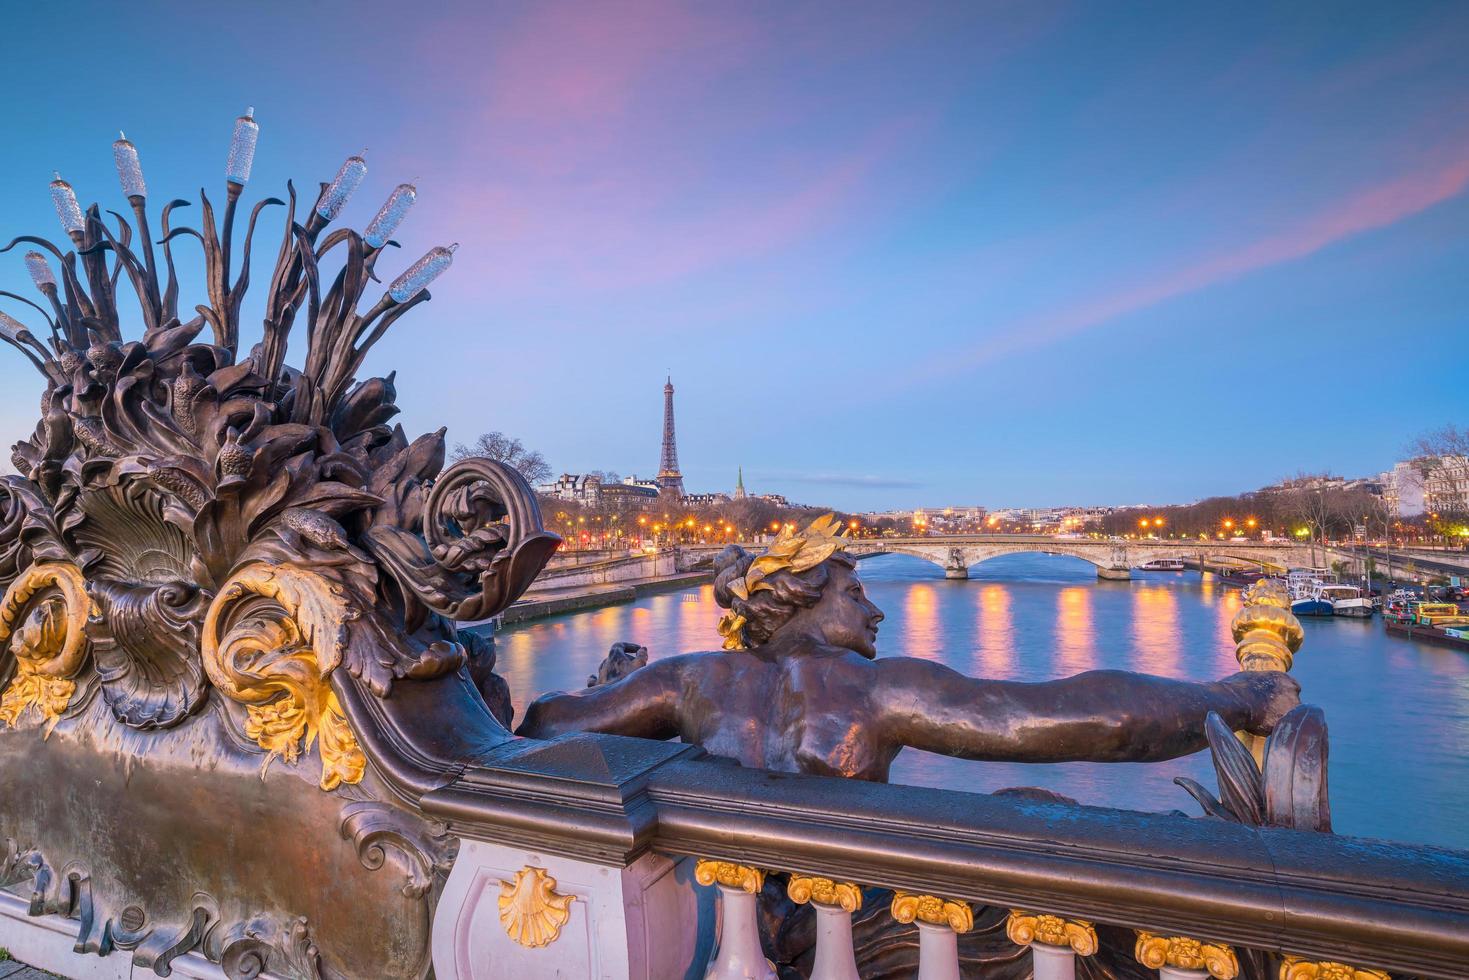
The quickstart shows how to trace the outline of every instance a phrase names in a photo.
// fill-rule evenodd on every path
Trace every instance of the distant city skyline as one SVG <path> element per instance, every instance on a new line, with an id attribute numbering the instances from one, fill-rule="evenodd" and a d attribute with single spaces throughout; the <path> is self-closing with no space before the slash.
<path id="1" fill-rule="evenodd" d="M 59 169 L 85 202 L 125 210 L 109 149 L 120 128 L 136 143 L 154 200 L 217 198 L 232 119 L 253 104 L 261 135 L 246 204 L 329 179 L 346 156 L 367 147 L 368 175 L 343 218 L 360 228 L 399 181 L 417 178 L 419 200 L 378 271 L 389 279 L 432 245 L 461 243 L 429 306 L 372 352 L 365 371 L 396 374 L 402 425 L 412 436 L 448 424 L 451 443 L 494 429 L 519 437 L 558 467 L 630 465 L 652 477 L 661 382 L 669 371 L 679 380 L 680 468 L 689 490 L 728 489 L 741 463 L 748 488 L 855 511 L 948 500 L 1026 505 L 1190 500 L 1264 485 L 1300 470 L 1362 475 L 1387 470 L 1419 432 L 1466 419 L 1462 351 L 1469 291 L 1469 6 L 1455 4 L 1270 6 L 998 4 L 445 4 L 414 9 L 372 0 L 354 5 L 255 3 L 241 17 L 242 45 L 170 44 L 218 32 L 217 12 L 203 4 L 98 6 L 66 25 L 68 51 L 167 51 L 167 57 L 118 57 L 105 76 L 56 70 L 56 11 L 25 5 L 7 13 L 8 69 L 44 92 L 0 106 L 7 151 L 0 159 L 0 243 L 26 233 L 62 238 L 45 186 Z M 36 424 L 36 374 L 8 348 L 0 364 L 0 437 L 7 447 Z M 179 243 L 185 310 L 203 297 L 196 247 Z M 33 296 L 18 248 L 0 256 L 0 289 Z M 267 209 L 255 247 L 257 277 L 275 256 L 280 217 Z M 259 309 L 246 304 L 246 344 L 258 336 Z"/>

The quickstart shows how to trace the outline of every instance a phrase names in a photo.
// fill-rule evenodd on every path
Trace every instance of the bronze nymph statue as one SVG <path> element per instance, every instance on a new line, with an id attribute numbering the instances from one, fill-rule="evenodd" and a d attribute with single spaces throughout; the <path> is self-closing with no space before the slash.
<path id="1" fill-rule="evenodd" d="M 1038 684 L 971 678 L 938 663 L 911 657 L 878 658 L 875 641 L 883 613 L 869 600 L 829 516 L 798 533 L 783 533 L 761 557 L 731 545 L 716 560 L 715 597 L 729 611 L 720 624 L 726 649 L 659 659 L 609 684 L 573 694 L 548 694 L 532 704 L 516 733 L 541 738 L 582 730 L 689 742 L 748 767 L 886 781 L 893 758 L 906 746 L 976 760 L 1029 762 L 1168 760 L 1206 748 L 1206 718 L 1213 712 L 1232 729 L 1265 734 L 1298 703 L 1299 684 L 1282 672 L 1240 673 L 1213 683 L 1196 683 L 1121 671 L 1094 671 Z M 898 926 L 886 913 L 887 899 L 880 894 L 868 896 L 854 923 L 864 977 L 908 977 L 914 968 L 914 927 Z M 809 968 L 813 935 L 809 907 L 791 905 L 780 876 L 771 875 L 762 898 L 766 951 L 788 977 Z M 1022 977 L 1029 963 L 1004 934 L 1005 909 L 985 909 L 960 944 L 965 976 Z M 1133 975 L 1136 963 L 1083 960 L 1080 972 L 1094 976 Z"/>
<path id="2" fill-rule="evenodd" d="M 676 737 L 747 766 L 884 781 L 898 752 L 908 747 L 976 760 L 1043 763 L 1070 761 L 1164 761 L 1205 749 L 1205 717 L 1213 710 L 1233 729 L 1265 734 L 1298 702 L 1299 684 L 1284 673 L 1240 673 L 1215 683 L 1197 683 L 1108 669 L 1035 684 L 967 677 L 944 665 L 912 657 L 878 658 L 875 643 L 882 612 L 867 599 L 851 558 L 843 553 L 830 525 L 819 521 L 802 533 L 785 535 L 761 558 L 732 545 L 716 561 L 715 599 L 730 612 L 721 624 L 727 649 L 659 659 L 615 683 L 572 694 L 549 694 L 532 703 L 516 733 L 541 738 L 577 730 L 664 739 Z"/>

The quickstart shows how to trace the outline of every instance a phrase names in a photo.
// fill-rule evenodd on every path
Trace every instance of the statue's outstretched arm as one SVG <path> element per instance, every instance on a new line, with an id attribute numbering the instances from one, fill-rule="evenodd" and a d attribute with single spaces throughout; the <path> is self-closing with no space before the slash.
<path id="1" fill-rule="evenodd" d="M 1231 729 L 1265 733 L 1298 701 L 1299 685 L 1285 673 L 1240 673 L 1213 683 L 1197 683 L 1121 671 L 1094 671 L 1048 682 L 1028 683 L 970 678 L 933 662 L 911 658 L 892 658 L 873 663 L 881 678 L 873 694 L 886 739 L 902 745 L 972 759 L 1030 762 L 1095 761 L 1160 761 L 1188 754 L 1205 748 L 1204 720 L 1210 711 L 1217 712 Z"/>
<path id="2" fill-rule="evenodd" d="M 572 694 L 557 692 L 543 695 L 529 706 L 524 719 L 516 730 L 517 735 L 544 739 L 571 732 L 595 732 L 666 740 L 679 734 L 677 700 L 685 657 L 672 657 L 650 663 L 615 682 Z"/>

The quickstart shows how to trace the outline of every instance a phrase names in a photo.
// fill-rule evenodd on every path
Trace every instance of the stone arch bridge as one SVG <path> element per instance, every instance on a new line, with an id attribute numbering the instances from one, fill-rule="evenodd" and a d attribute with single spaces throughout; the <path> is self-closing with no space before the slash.
<path id="1" fill-rule="evenodd" d="M 1194 563 L 1241 563 L 1280 570 L 1307 562 L 1309 549 L 1289 542 L 1261 541 L 1142 540 L 1075 538 L 1041 535 L 1001 535 L 995 534 L 866 539 L 854 539 L 845 549 L 858 559 L 883 554 L 905 554 L 925 559 L 942 567 L 947 578 L 967 579 L 971 567 L 1001 555 L 1029 552 L 1072 556 L 1096 566 L 1099 579 L 1128 579 L 1132 568 L 1151 560 L 1175 558 Z"/>
<path id="2" fill-rule="evenodd" d="M 928 560 L 942 568 L 948 579 L 968 579 L 970 568 L 992 558 L 1015 553 L 1043 553 L 1075 557 L 1095 565 L 1099 579 L 1129 579 L 1132 568 L 1154 559 L 1176 558 L 1198 565 L 1202 563 L 1241 563 L 1279 570 L 1309 563 L 1309 547 L 1284 541 L 1107 539 L 1037 535 L 980 534 L 862 539 L 852 539 L 845 549 L 858 560 L 884 554 L 905 554 Z M 718 553 L 722 545 L 708 545 L 684 549 L 701 555 Z M 746 546 L 755 551 L 762 546 L 753 543 Z"/>

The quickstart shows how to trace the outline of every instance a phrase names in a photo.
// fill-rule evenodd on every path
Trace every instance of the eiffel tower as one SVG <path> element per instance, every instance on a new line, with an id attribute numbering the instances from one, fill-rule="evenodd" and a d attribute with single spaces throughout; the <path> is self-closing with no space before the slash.
<path id="1" fill-rule="evenodd" d="M 661 459 L 657 479 L 660 495 L 678 500 L 684 496 L 684 489 L 677 456 L 674 415 L 674 387 L 669 376 L 664 388 L 665 401 Z"/>

